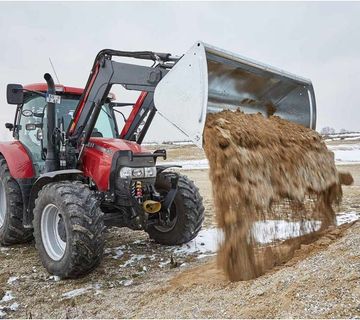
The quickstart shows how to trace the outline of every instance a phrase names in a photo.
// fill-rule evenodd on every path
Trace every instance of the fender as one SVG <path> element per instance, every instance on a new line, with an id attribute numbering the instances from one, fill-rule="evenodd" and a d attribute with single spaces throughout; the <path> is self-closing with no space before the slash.
<path id="1" fill-rule="evenodd" d="M 158 174 L 159 174 L 164 171 L 170 168 L 182 168 L 182 166 L 180 165 L 158 165 L 157 167 L 156 165 L 157 173 Z"/>
<path id="2" fill-rule="evenodd" d="M 32 228 L 33 213 L 33 209 L 35 205 L 35 200 L 37 197 L 40 190 L 47 184 L 54 182 L 68 180 L 74 181 L 79 179 L 79 181 L 83 180 L 83 171 L 76 169 L 70 169 L 68 170 L 62 170 L 49 172 L 41 175 L 39 177 L 35 182 L 32 187 L 30 193 L 27 209 L 24 213 L 23 220 L 23 224 L 25 228 Z"/>
<path id="3" fill-rule="evenodd" d="M 15 140 L 15 141 L 4 142 L 0 142 L 0 152 L 3 156 L 7 162 L 11 176 L 15 179 L 27 179 L 35 177 L 35 172 L 31 158 L 28 153 L 26 149 L 20 141 Z"/>

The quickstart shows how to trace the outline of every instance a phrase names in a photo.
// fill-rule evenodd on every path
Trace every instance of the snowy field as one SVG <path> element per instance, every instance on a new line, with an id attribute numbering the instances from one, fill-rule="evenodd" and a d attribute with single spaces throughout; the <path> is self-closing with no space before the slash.
<path id="1" fill-rule="evenodd" d="M 296 237 L 310 233 L 319 229 L 322 224 L 318 221 L 305 221 L 304 223 L 296 222 L 291 222 L 283 220 L 268 220 L 260 222 L 256 222 L 252 229 L 252 234 L 257 242 L 261 244 L 268 244 L 277 241 L 283 241 L 292 237 Z M 176 257 L 183 257 L 187 255 L 196 255 L 198 259 L 204 258 L 210 256 L 215 255 L 219 244 L 223 239 L 223 235 L 221 230 L 217 228 L 209 228 L 201 230 L 196 238 L 186 244 L 179 246 L 164 247 L 164 251 Z M 337 214 L 337 225 L 339 226 L 345 223 L 349 223 L 360 219 L 360 213 L 353 211 L 351 212 L 342 212 Z M 134 265 L 140 261 L 149 257 L 143 254 L 130 254 L 128 260 L 123 263 L 120 267 L 122 268 Z M 114 259 L 121 259 L 126 252 L 127 246 L 112 248 L 106 251 L 111 252 Z M 170 259 L 160 262 L 159 266 L 163 268 L 171 263 Z M 147 240 L 135 241 L 137 245 L 145 244 Z M 155 260 L 155 255 L 149 258 Z"/>
<path id="2" fill-rule="evenodd" d="M 360 143 L 357 143 L 353 144 L 349 144 L 329 145 L 328 147 L 330 150 L 334 152 L 336 165 L 337 164 L 349 164 L 360 163 Z"/>
<path id="3" fill-rule="evenodd" d="M 360 163 L 360 143 L 356 143 L 352 144 L 348 144 L 330 145 L 329 144 L 328 149 L 334 152 L 335 159 L 335 163 L 338 165 L 353 164 Z M 198 160 L 182 160 L 171 162 L 166 162 L 166 164 L 173 165 L 181 165 L 183 170 L 192 170 L 207 169 L 209 168 L 209 164 L 207 159 L 200 159 Z"/>
<path id="4" fill-rule="evenodd" d="M 261 244 L 268 244 L 275 241 L 283 241 L 292 237 L 296 237 L 310 233 L 319 229 L 322 224 L 318 221 L 305 221 L 304 223 L 296 222 L 291 222 L 283 220 L 268 220 L 260 222 L 256 222 L 252 229 L 252 234 L 257 242 Z M 176 248 L 170 247 L 166 250 L 171 250 L 175 254 L 190 254 L 197 253 L 199 254 L 198 258 L 206 257 L 217 251 L 218 244 L 222 241 L 223 237 L 221 230 L 217 228 L 202 229 L 198 236 L 193 240 L 186 244 Z M 337 225 L 339 226 L 345 223 L 350 223 L 360 219 L 360 212 L 350 211 L 352 212 L 342 212 L 337 214 L 336 221 Z"/>

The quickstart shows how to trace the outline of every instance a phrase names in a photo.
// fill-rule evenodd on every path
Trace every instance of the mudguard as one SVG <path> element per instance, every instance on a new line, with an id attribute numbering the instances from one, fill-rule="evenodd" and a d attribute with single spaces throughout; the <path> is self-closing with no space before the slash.
<path id="1" fill-rule="evenodd" d="M 164 171 L 170 168 L 180 168 L 183 166 L 179 165 L 157 165 L 156 168 L 157 170 L 157 174 L 159 174 Z"/>
<path id="2" fill-rule="evenodd" d="M 74 180 L 81 180 L 83 176 L 83 171 L 76 169 L 70 169 L 64 170 L 54 171 L 42 174 L 35 182 L 32 187 L 30 193 L 28 203 L 28 207 L 27 205 L 28 210 L 24 211 L 23 222 L 24 227 L 28 228 L 32 228 L 33 213 L 33 209 L 35 205 L 35 200 L 38 194 L 42 187 L 49 183 L 60 181 L 69 180 L 73 181 Z"/>
<path id="3" fill-rule="evenodd" d="M 5 159 L 9 168 L 11 176 L 15 179 L 27 179 L 35 177 L 35 172 L 32 161 L 26 149 L 20 141 L 15 140 L 15 141 L 4 142 L 0 142 L 0 153 Z"/>

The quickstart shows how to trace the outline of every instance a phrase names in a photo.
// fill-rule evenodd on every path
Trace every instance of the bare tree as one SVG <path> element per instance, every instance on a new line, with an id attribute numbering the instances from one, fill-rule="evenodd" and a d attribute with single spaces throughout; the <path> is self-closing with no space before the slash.
<path id="1" fill-rule="evenodd" d="M 320 132 L 320 134 L 324 135 L 328 135 L 333 134 L 335 133 L 335 129 L 331 127 L 323 127 Z"/>

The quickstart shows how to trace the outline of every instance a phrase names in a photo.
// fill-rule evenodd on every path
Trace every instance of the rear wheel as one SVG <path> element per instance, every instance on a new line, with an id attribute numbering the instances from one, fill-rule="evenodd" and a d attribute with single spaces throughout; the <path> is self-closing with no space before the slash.
<path id="1" fill-rule="evenodd" d="M 37 248 L 39 252 L 40 258 L 45 268 L 52 274 L 65 278 L 71 278 L 83 275 L 91 271 L 101 262 L 104 248 L 104 237 L 103 233 L 104 229 L 103 214 L 99 208 L 98 203 L 94 195 L 85 184 L 77 182 L 64 181 L 46 185 L 40 192 L 35 204 L 34 213 L 34 234 Z"/>
<path id="2" fill-rule="evenodd" d="M 21 190 L 17 182 L 11 177 L 8 166 L 4 158 L 0 156 L 0 243 L 3 245 L 8 245 L 22 243 L 30 241 L 32 238 L 32 230 L 24 228 L 22 223 L 23 213 L 23 206 Z"/>
<path id="3" fill-rule="evenodd" d="M 171 207 L 168 221 L 162 221 L 162 217 L 165 217 L 165 212 L 160 211 L 158 222 L 160 223 L 149 225 L 147 231 L 151 239 L 154 239 L 156 242 L 167 245 L 177 245 L 185 243 L 196 237 L 200 230 L 204 219 L 204 209 L 199 191 L 193 182 L 188 178 L 186 176 L 171 172 L 163 172 L 158 175 L 155 186 L 156 190 L 162 195 L 165 196 L 171 188 L 171 179 L 178 176 L 178 189 Z"/>

